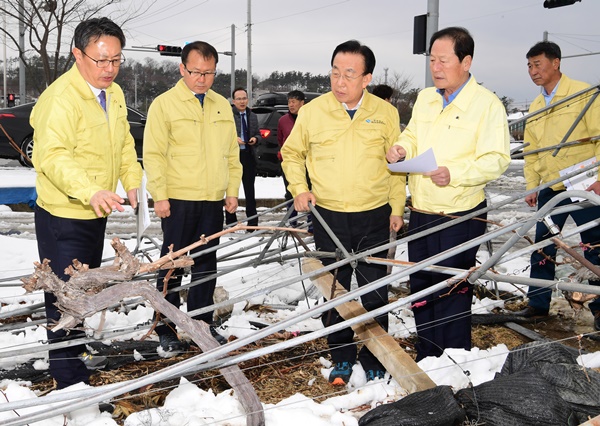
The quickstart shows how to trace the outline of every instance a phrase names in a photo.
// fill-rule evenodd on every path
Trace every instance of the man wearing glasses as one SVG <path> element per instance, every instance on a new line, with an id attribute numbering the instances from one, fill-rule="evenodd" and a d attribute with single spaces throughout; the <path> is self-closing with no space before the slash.
<path id="1" fill-rule="evenodd" d="M 225 198 L 225 211 L 235 214 L 238 204 L 237 198 L 242 174 L 236 130 L 231 107 L 227 99 L 210 89 L 215 79 L 218 54 L 214 47 L 202 41 L 196 41 L 185 46 L 182 51 L 180 73 L 182 77 L 174 87 L 156 98 L 150 106 L 144 136 L 143 161 L 148 180 L 148 189 L 154 201 L 155 214 L 160 218 L 163 234 L 162 256 L 166 255 L 171 247 L 175 251 L 195 242 L 203 235 L 209 236 L 223 230 L 223 198 Z M 199 280 L 216 273 L 216 251 L 194 257 L 187 301 L 188 312 L 212 305 L 216 277 L 208 279 L 196 285 Z M 169 323 L 156 328 L 160 341 L 161 355 L 167 357 L 185 351 L 188 346 L 178 339 L 175 329 Z M 209 324 L 214 337 L 223 342 L 224 338 L 217 333 L 213 325 L 213 312 L 192 316 Z M 166 284 L 169 290 L 180 287 L 183 271 L 179 268 Z M 168 292 L 166 299 L 175 306 L 180 307 L 179 290 Z M 190 252 L 192 254 L 217 246 L 218 238 Z M 160 270 L 157 286 L 162 292 L 167 271 Z"/>
<path id="2" fill-rule="evenodd" d="M 302 107 L 292 130 L 281 150 L 283 171 L 289 183 L 288 187 L 294 198 L 294 207 L 298 212 L 308 211 L 311 203 L 349 253 L 367 250 L 389 241 L 389 229 L 400 230 L 405 199 L 403 193 L 404 179 L 399 176 L 392 176 L 388 170 L 385 155 L 387 150 L 400 135 L 398 112 L 393 106 L 365 90 L 371 81 L 376 59 L 371 49 L 353 39 L 336 46 L 331 59 L 331 92 L 319 97 Z M 353 330 L 348 328 L 327 336 L 334 367 L 329 376 L 331 385 L 348 385 L 357 357 L 357 349 L 353 343 Z M 355 269 L 349 264 L 339 267 L 335 275 L 339 283 L 349 291 L 354 270 L 358 285 L 362 286 L 386 276 L 386 266 L 359 262 Z M 365 345 L 358 355 L 359 360 L 368 380 L 384 378 L 385 369 Z M 315 247 L 318 251 L 334 252 L 338 249 L 318 219 L 313 218 Z M 388 303 L 388 294 L 385 286 L 360 297 L 364 308 L 370 312 Z M 333 325 L 344 320 L 333 310 L 322 317 L 325 326 Z M 388 319 L 385 315 L 375 319 L 387 330 Z M 323 257 L 322 264 L 329 265 L 337 260 Z M 308 187 L 306 170 L 312 183 L 312 193 Z M 373 255 L 385 257 L 385 251 Z"/>
<path id="3" fill-rule="evenodd" d="M 122 211 L 124 200 L 115 192 L 120 179 L 133 208 L 137 203 L 136 192 L 141 183 L 142 169 L 138 162 L 133 139 L 130 134 L 124 95 L 114 80 L 124 59 L 121 52 L 125 44 L 125 37 L 120 27 L 107 18 L 94 18 L 80 23 L 75 30 L 73 54 L 76 64 L 43 92 L 32 112 L 30 120 L 34 131 L 33 163 L 37 174 L 36 180 L 37 200 L 35 210 L 35 226 L 40 260 L 49 259 L 52 271 L 65 282 L 70 277 L 63 272 L 75 259 L 94 268 L 101 265 L 107 216 L 115 210 Z M 59 389 L 81 382 L 89 383 L 89 368 L 99 368 L 106 357 L 90 357 L 84 345 L 49 350 L 50 372 Z M 45 293 L 46 314 L 49 326 L 60 318 L 54 294 Z M 64 331 L 54 332 L 47 330 L 50 344 L 67 339 Z M 70 331 L 69 338 L 80 335 L 82 331 Z"/>
<path id="4" fill-rule="evenodd" d="M 248 106 L 249 101 L 246 89 L 242 87 L 236 87 L 232 93 L 233 105 L 232 109 L 236 126 L 238 136 L 237 140 L 240 150 L 240 161 L 243 168 L 242 181 L 244 192 L 246 206 L 246 218 L 253 218 L 248 221 L 248 225 L 253 226 L 258 226 L 258 217 L 256 217 L 252 217 L 257 215 L 255 191 L 256 165 L 256 157 L 255 146 L 260 136 L 257 116 L 251 110 Z M 231 214 L 226 211 L 226 222 L 228 225 L 237 223 L 237 217 L 235 213 Z"/>

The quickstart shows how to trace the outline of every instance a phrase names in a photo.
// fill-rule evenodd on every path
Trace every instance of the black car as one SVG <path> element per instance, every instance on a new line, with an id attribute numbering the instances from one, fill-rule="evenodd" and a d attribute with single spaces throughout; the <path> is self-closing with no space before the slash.
<path id="1" fill-rule="evenodd" d="M 256 152 L 257 154 L 257 176 L 270 177 L 282 175 L 281 164 L 278 158 L 279 146 L 277 138 L 277 129 L 279 119 L 288 112 L 287 97 L 287 92 L 269 92 L 259 96 L 252 111 L 258 116 L 258 121 L 261 137 L 257 144 Z M 307 103 L 321 95 L 322 93 L 304 92 Z"/>
<path id="2" fill-rule="evenodd" d="M 28 103 L 16 107 L 0 109 L 0 124 L 12 139 L 30 160 L 33 149 L 33 129 L 29 122 L 29 117 L 35 103 Z M 128 111 L 128 119 L 130 126 L 130 131 L 135 141 L 135 146 L 138 158 L 141 162 L 142 154 L 144 128 L 146 121 L 146 116 L 133 108 L 127 107 Z M 27 167 L 32 167 L 31 162 L 26 160 L 17 150 L 13 148 L 4 132 L 0 128 L 0 158 L 18 159 L 21 164 Z"/>
<path id="3" fill-rule="evenodd" d="M 252 108 L 252 112 L 257 115 L 259 128 L 261 137 L 257 143 L 255 150 L 257 158 L 257 166 L 256 175 L 264 177 L 282 176 L 281 163 L 278 158 L 279 146 L 277 138 L 277 130 L 279 118 L 287 112 L 287 104 L 284 110 L 272 107 L 258 107 Z"/>
<path id="4" fill-rule="evenodd" d="M 288 92 L 270 92 L 268 93 L 264 93 L 258 96 L 254 105 L 256 107 L 264 107 L 268 106 L 277 108 L 279 109 L 284 108 L 287 113 L 287 102 L 288 104 L 287 95 Z M 313 92 L 303 92 L 305 96 L 305 102 L 307 103 L 321 95 L 321 93 Z"/>

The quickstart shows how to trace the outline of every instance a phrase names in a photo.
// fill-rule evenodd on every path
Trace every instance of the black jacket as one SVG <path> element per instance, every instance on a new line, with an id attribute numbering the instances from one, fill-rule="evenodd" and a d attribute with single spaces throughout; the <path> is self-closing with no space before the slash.
<path id="1" fill-rule="evenodd" d="M 245 110 L 247 118 L 249 134 L 248 139 L 254 137 L 259 141 L 260 137 L 260 133 L 258 125 L 258 119 L 256 115 L 248 108 Z M 241 137 L 241 119 L 240 112 L 234 105 L 232 108 L 238 137 Z M 247 145 L 247 147 L 255 147 L 253 146 Z"/>

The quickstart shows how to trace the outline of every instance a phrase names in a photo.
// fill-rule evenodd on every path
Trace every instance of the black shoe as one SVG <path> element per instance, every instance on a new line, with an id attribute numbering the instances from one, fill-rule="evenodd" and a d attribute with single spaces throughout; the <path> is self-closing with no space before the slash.
<path id="1" fill-rule="evenodd" d="M 216 327 L 212 326 L 209 327 L 212 336 L 220 345 L 224 345 L 224 344 L 228 343 L 228 340 L 223 336 L 217 332 Z"/>
<path id="2" fill-rule="evenodd" d="M 333 369 L 330 373 L 328 380 L 333 386 L 344 386 L 348 384 L 350 380 L 352 373 L 353 364 L 349 362 L 342 362 L 338 363 L 335 363 Z"/>
<path id="3" fill-rule="evenodd" d="M 549 314 L 549 310 L 545 309 L 547 310 L 536 308 L 531 306 L 527 306 L 524 310 L 517 311 L 512 314 L 526 318 L 534 318 L 547 317 Z"/>
<path id="4" fill-rule="evenodd" d="M 176 334 L 172 333 L 167 333 L 159 336 L 160 348 L 164 351 L 164 355 L 160 355 L 161 357 L 168 358 L 175 356 L 186 351 L 188 347 L 187 343 L 181 342 L 178 338 Z"/>
<path id="5" fill-rule="evenodd" d="M 115 410 L 115 406 L 111 403 L 101 402 L 98 407 L 101 413 L 105 412 L 108 413 L 113 414 Z"/>
<path id="6" fill-rule="evenodd" d="M 600 331 L 600 312 L 596 312 L 598 313 L 594 314 L 594 328 L 596 331 Z"/>

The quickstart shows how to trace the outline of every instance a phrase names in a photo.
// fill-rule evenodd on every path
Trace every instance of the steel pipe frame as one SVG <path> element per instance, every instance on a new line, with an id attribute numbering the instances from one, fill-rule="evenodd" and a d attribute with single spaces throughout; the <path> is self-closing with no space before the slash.
<path id="1" fill-rule="evenodd" d="M 573 197 L 583 198 L 600 206 L 600 196 L 587 191 L 574 190 L 560 193 L 555 196 L 550 200 L 541 208 L 532 215 L 521 227 L 518 232 L 510 238 L 501 248 L 491 255 L 489 259 L 481 265 L 479 269 L 472 274 L 469 278 L 469 282 L 473 283 L 490 268 L 497 263 L 501 256 L 505 253 L 540 220 L 549 214 L 558 203 L 568 198 Z"/>
<path id="2" fill-rule="evenodd" d="M 424 267 L 424 263 L 432 264 L 442 260 L 437 258 L 442 258 L 447 255 L 454 255 L 455 252 L 458 252 L 458 248 L 431 258 L 414 266 L 408 268 L 400 273 L 392 274 L 382 279 L 348 293 L 345 297 L 337 298 L 322 305 L 318 308 L 313 308 L 306 312 L 307 317 L 313 317 L 318 311 L 331 309 L 329 305 L 336 306 L 341 303 L 345 303 L 346 299 L 350 300 L 359 295 L 371 291 L 373 286 L 377 288 L 383 285 L 385 285 L 401 276 L 405 276 Z M 444 281 L 433 286 L 428 289 L 410 296 L 399 301 L 381 308 L 378 310 L 369 312 L 361 316 L 337 325 L 342 329 L 349 325 L 363 321 L 366 319 L 388 312 L 406 304 L 410 303 L 412 298 L 418 298 L 448 286 L 447 281 Z M 256 333 L 250 338 L 240 339 L 233 342 L 240 347 L 264 337 L 262 335 L 264 332 L 266 336 L 287 326 L 286 321 L 278 323 L 265 329 L 258 333 Z M 336 326 L 332 326 L 317 332 L 310 333 L 310 337 L 306 334 L 307 341 L 326 335 L 336 330 L 328 330 L 331 328 L 337 328 Z M 346 264 L 345 260 L 352 261 L 364 256 L 364 254 L 352 256 L 350 259 L 345 259 L 335 263 L 326 268 L 314 272 L 322 273 L 326 269 L 330 270 L 339 265 L 336 264 Z M 469 271 L 464 271 L 453 278 L 456 279 L 468 276 Z M 295 323 L 304 319 L 302 315 L 289 320 Z M 479 245 L 481 242 L 472 240 L 465 245 L 469 246 L 475 244 Z M 89 401 L 81 401 L 82 407 L 95 402 Z M 301 279 L 308 278 L 313 273 L 309 274 L 303 274 Z M 103 393 L 101 398 L 97 402 L 106 399 L 107 395 Z M 502 232 L 509 232 L 509 227 L 501 228 Z M 69 411 L 75 409 L 72 403 L 68 405 Z M 32 421 L 36 421 L 36 419 L 22 418 L 22 420 Z M 253 357 L 260 356 L 260 353 L 256 353 L 253 351 Z M 242 358 L 236 358 L 236 361 L 231 362 L 241 362 Z M 304 342 L 297 342 L 295 337 L 294 344 L 299 344 Z M 244 342 L 245 339 L 251 339 L 251 342 Z M 462 247 L 463 251 L 470 247 Z M 229 347 L 227 351 L 235 349 L 230 347 Z M 221 349 L 217 348 L 216 353 Z M 277 350 L 274 348 L 269 348 L 272 350 Z M 209 354 L 208 352 L 200 356 Z M 485 238 L 490 237 L 487 234 Z M 380 250 L 380 248 L 376 248 L 375 250 Z M 315 337 L 315 333 L 319 334 Z M 240 355 L 243 356 L 250 356 L 248 355 Z M 213 355 L 218 356 L 218 354 Z M 162 379 L 157 379 L 158 381 Z"/>

